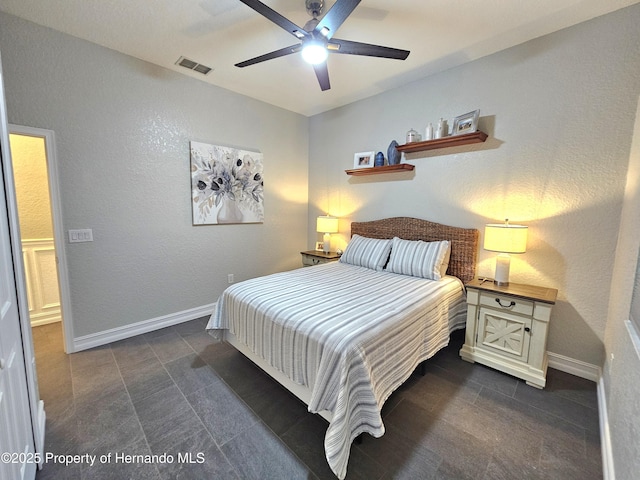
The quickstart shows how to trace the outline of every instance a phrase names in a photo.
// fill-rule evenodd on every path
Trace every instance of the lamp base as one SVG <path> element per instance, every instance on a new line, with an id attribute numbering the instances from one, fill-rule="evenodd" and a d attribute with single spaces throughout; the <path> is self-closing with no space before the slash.
<path id="1" fill-rule="evenodd" d="M 327 254 L 330 252 L 330 247 L 331 235 L 328 233 L 324 233 L 323 240 L 323 251 L 326 255 Z"/>
<path id="2" fill-rule="evenodd" d="M 504 253 L 500 253 L 496 258 L 496 267 L 495 274 L 494 283 L 499 286 L 504 286 L 509 284 L 510 257 L 509 255 Z"/>

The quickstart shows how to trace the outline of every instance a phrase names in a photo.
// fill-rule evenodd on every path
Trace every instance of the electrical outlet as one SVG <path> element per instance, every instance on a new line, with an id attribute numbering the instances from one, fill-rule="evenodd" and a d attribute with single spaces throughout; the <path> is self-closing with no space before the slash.
<path id="1" fill-rule="evenodd" d="M 228 283 L 230 284 L 234 283 L 234 274 L 228 274 Z"/>

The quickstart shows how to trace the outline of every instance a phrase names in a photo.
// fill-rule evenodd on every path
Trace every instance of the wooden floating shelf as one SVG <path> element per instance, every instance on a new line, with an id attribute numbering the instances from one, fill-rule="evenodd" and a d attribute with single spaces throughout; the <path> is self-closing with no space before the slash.
<path id="1" fill-rule="evenodd" d="M 414 171 L 415 166 L 411 164 L 401 163 L 400 164 L 366 168 L 345 170 L 348 175 L 360 176 L 389 173 L 405 171 Z"/>
<path id="2" fill-rule="evenodd" d="M 396 149 L 400 152 L 411 153 L 449 147 L 459 146 L 483 142 L 487 139 L 488 135 L 480 130 L 472 133 L 445 137 L 443 138 L 418 142 L 407 143 L 407 144 L 397 146 Z"/>

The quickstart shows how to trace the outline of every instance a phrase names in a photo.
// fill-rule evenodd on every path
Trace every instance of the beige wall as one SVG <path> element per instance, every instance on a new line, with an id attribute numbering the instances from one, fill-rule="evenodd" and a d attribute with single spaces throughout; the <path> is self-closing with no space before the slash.
<path id="1" fill-rule="evenodd" d="M 527 253 L 512 256 L 511 281 L 554 287 L 560 292 L 552 315 L 548 351 L 600 367 L 604 356 L 603 346 L 612 269 L 619 226 L 636 105 L 640 87 L 640 29 L 640 6 L 635 6 L 523 44 L 374 97 L 311 118 L 310 159 L 310 197 L 308 247 L 318 238 L 312 226 L 313 217 L 326 211 L 341 217 L 341 238 L 335 238 L 334 248 L 348 237 L 349 222 L 397 215 L 418 217 L 458 226 L 482 229 L 485 223 L 507 219 L 530 226 Z M 478 108 L 482 111 L 480 127 L 490 135 L 486 144 L 414 154 L 407 160 L 416 166 L 414 173 L 350 178 L 343 171 L 352 167 L 354 152 L 386 150 L 391 139 L 404 144 L 405 133 L 412 127 L 420 130 L 440 117 L 451 118 Z M 479 250 L 478 274 L 493 275 L 495 253 Z"/>
<path id="2" fill-rule="evenodd" d="M 11 134 L 10 142 L 19 215 L 21 235 L 23 239 L 36 239 L 53 238 L 53 233 L 47 171 L 46 152 L 43 138 Z"/>

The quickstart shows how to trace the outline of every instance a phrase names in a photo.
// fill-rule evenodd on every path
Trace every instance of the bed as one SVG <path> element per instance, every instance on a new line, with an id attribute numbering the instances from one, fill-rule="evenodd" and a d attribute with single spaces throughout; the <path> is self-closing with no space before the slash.
<path id="1" fill-rule="evenodd" d="M 419 364 L 447 345 L 451 331 L 465 327 L 466 305 L 463 283 L 474 278 L 479 231 L 443 225 L 415 218 L 396 217 L 388 219 L 351 223 L 352 238 L 339 261 L 256 278 L 232 285 L 222 293 L 206 328 L 215 337 L 231 344 L 307 404 L 309 412 L 321 414 L 329 423 L 324 444 L 327 461 L 338 478 L 345 478 L 351 443 L 363 432 L 378 438 L 384 434 L 384 426 L 380 412 L 385 401 L 411 374 Z"/>

